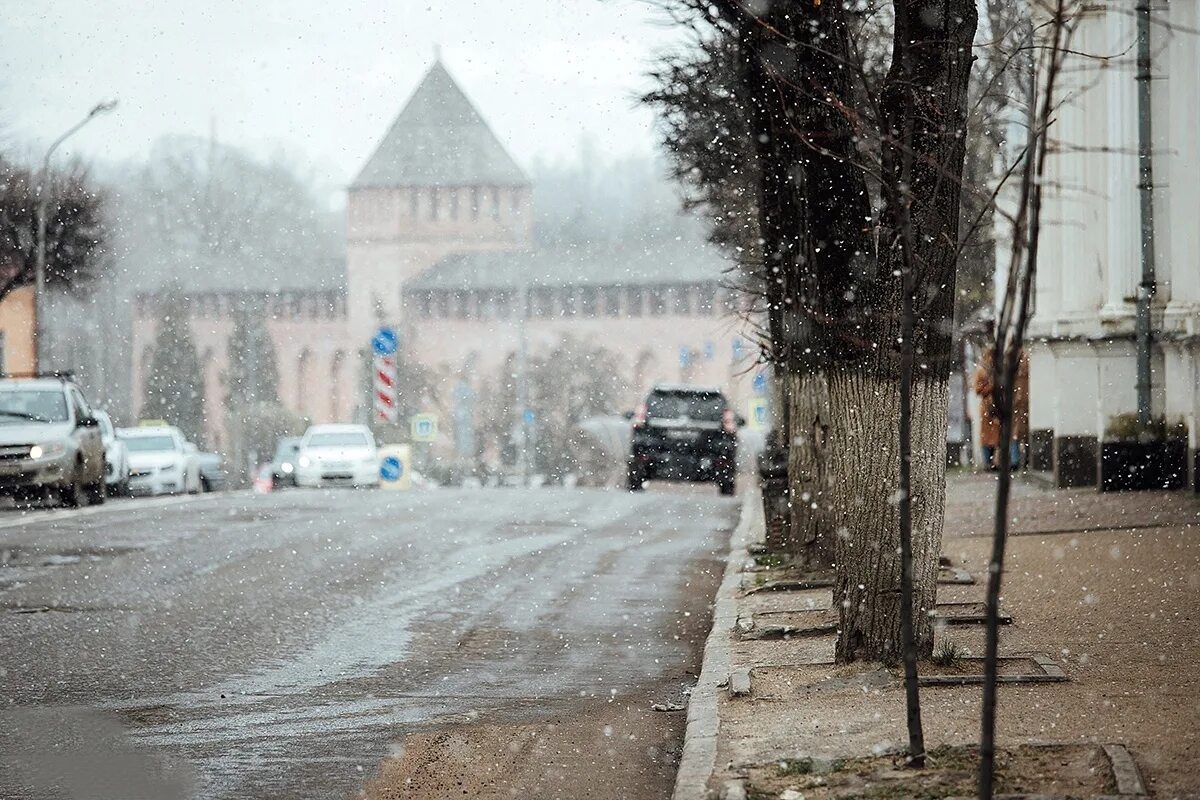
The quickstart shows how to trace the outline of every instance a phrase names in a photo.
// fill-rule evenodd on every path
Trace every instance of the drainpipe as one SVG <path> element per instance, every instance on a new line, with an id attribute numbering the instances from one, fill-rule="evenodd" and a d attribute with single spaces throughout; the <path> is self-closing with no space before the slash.
<path id="1" fill-rule="evenodd" d="M 1136 333 L 1137 347 L 1137 407 L 1139 424 L 1145 429 L 1150 423 L 1152 410 L 1151 399 L 1152 378 L 1151 371 L 1152 341 L 1151 309 L 1156 287 L 1153 199 L 1151 45 L 1151 17 L 1150 0 L 1139 0 L 1136 10 L 1137 20 L 1137 62 L 1138 146 L 1140 209 L 1141 276 L 1137 299 Z"/>

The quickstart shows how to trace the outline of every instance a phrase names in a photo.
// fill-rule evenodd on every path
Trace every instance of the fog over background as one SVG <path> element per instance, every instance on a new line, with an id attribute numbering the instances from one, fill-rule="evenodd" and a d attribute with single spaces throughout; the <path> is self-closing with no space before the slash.
<path id="1" fill-rule="evenodd" d="M 142 160 L 163 135 L 211 136 L 260 158 L 282 157 L 307 168 L 320 194 L 340 206 L 343 187 L 367 158 L 440 48 L 442 59 L 520 164 L 532 172 L 540 163 L 575 161 L 585 140 L 594 160 L 650 156 L 654 151 L 653 112 L 635 103 L 653 56 L 679 33 L 665 26 L 653 8 L 634 0 L 563 0 L 514 4 L 467 0 L 359 0 L 347 3 L 324 0 L 206 0 L 200 3 L 177 0 L 58 0 L 52 3 L 0 0 L 4 21 L 0 29 L 0 117 L 11 145 L 37 153 L 100 99 L 118 98 L 118 112 L 80 132 L 63 152 L 96 162 Z"/>

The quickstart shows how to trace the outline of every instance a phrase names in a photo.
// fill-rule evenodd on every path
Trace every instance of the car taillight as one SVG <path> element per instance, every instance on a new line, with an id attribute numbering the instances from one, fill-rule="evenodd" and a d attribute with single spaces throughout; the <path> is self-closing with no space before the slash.
<path id="1" fill-rule="evenodd" d="M 724 432 L 729 433 L 736 433 L 737 428 L 736 419 L 732 409 L 728 408 L 725 408 L 722 417 L 722 427 Z"/>
<path id="2" fill-rule="evenodd" d="M 633 419 L 633 427 L 642 427 L 645 425 L 647 418 L 647 407 L 645 403 L 641 403 L 636 410 Z"/>

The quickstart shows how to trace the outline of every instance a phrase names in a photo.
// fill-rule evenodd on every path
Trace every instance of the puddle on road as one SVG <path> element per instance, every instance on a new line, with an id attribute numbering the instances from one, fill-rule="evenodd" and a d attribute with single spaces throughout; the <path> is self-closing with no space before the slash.
<path id="1" fill-rule="evenodd" d="M 246 508 L 240 509 L 231 509 L 229 513 L 221 520 L 222 523 L 231 522 L 243 522 L 248 523 L 273 521 L 279 519 L 278 515 L 262 510 L 258 510 Z"/>
<path id="2" fill-rule="evenodd" d="M 231 676 L 218 683 L 197 690 L 143 698 L 136 704 L 110 706 L 120 713 L 148 706 L 177 709 L 161 722 L 136 728 L 130 735 L 147 744 L 200 746 L 303 736 L 323 736 L 355 733 L 367 728 L 384 730 L 403 725 L 415 725 L 438 715 L 463 711 L 455 695 L 469 693 L 465 686 L 444 687 L 450 696 L 431 693 L 420 696 L 335 696 L 330 703 L 313 703 L 313 692 L 374 675 L 380 670 L 403 659 L 410 649 L 413 634 L 431 605 L 461 584 L 477 581 L 497 566 L 562 543 L 564 534 L 531 536 L 463 549 L 460 563 L 419 583 L 406 583 L 368 603 L 346 610 L 348 614 L 298 651 L 272 661 L 247 674 Z M 471 685 L 478 684 L 479 675 L 466 676 Z"/>
<path id="3" fill-rule="evenodd" d="M 15 568 L 68 566 L 84 562 L 95 562 L 143 551 L 145 547 L 134 545 L 108 545 L 104 546 L 88 546 L 57 548 L 53 549 L 38 547 L 7 547 L 0 549 L 0 575 L 4 569 Z"/>
<path id="4" fill-rule="evenodd" d="M 32 605 L 6 604 L 0 603 L 0 608 L 12 614 L 72 613 L 102 613 L 114 611 L 125 611 L 130 609 L 114 606 L 82 606 L 60 605 Z"/>

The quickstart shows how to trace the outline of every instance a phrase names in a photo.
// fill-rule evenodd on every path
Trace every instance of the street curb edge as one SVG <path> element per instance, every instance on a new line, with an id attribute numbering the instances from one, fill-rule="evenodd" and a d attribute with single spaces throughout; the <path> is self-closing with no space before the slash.
<path id="1" fill-rule="evenodd" d="M 684 743 L 672 796 L 672 800 L 704 800 L 708 795 L 708 783 L 715 769 L 720 718 L 718 710 L 720 687 L 729 677 L 731 669 L 731 633 L 736 623 L 736 602 L 743 554 L 761 526 L 762 505 L 758 488 L 754 487 L 744 494 L 739 521 L 731 536 L 724 575 L 715 600 L 712 627 L 706 640 L 700 676 L 689 700 Z"/>

